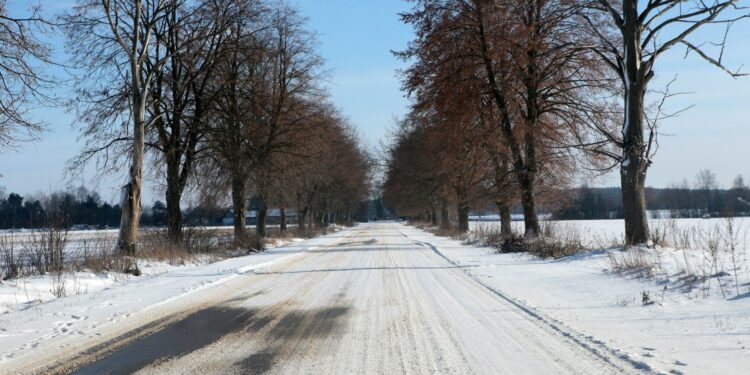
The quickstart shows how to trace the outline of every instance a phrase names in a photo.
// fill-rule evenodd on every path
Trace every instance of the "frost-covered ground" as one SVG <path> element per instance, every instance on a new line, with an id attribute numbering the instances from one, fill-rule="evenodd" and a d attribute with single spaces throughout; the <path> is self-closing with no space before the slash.
<path id="1" fill-rule="evenodd" d="M 104 229 L 102 230 L 73 230 L 61 233 L 65 238 L 67 242 L 65 248 L 66 257 L 75 257 L 82 256 L 82 252 L 92 248 L 112 246 L 116 244 L 118 233 L 118 229 Z M 25 229 L 9 230 L 0 230 L 0 242 L 15 243 L 17 251 L 23 251 L 24 247 L 33 246 L 34 242 L 41 240 L 48 234 L 46 229 Z M 232 227 L 222 226 L 215 227 L 192 227 L 185 229 L 196 233 L 207 232 L 221 233 L 231 231 Z M 163 232 L 164 228 L 143 228 L 140 233 L 152 233 Z"/>
<path id="2" fill-rule="evenodd" d="M 374 292 L 390 298 L 407 293 L 387 304 L 377 300 L 377 306 L 367 304 L 353 311 L 378 312 L 359 326 L 378 340 L 391 338 L 395 333 L 379 328 L 385 319 L 380 307 L 413 309 L 414 301 L 430 299 L 438 312 L 449 312 L 441 322 L 422 326 L 404 326 L 405 332 L 420 334 L 441 327 L 458 327 L 461 339 L 456 346 L 478 348 L 494 341 L 492 351 L 505 346 L 502 333 L 489 334 L 490 323 L 475 324 L 454 315 L 468 290 L 476 286 L 472 280 L 452 278 L 450 282 L 441 278 L 458 270 L 432 254 L 434 250 L 475 280 L 496 292 L 484 294 L 511 303 L 502 310 L 518 310 L 593 353 L 603 351 L 650 373 L 718 374 L 744 374 L 750 365 L 750 278 L 741 275 L 739 286 L 732 284 L 732 274 L 711 275 L 705 260 L 711 254 L 704 249 L 681 250 L 659 248 L 646 252 L 644 263 L 656 265 L 650 272 L 616 272 L 610 254 L 626 254 L 619 250 L 598 250 L 556 260 L 545 260 L 523 254 L 497 254 L 494 249 L 474 246 L 397 224 L 381 224 L 354 231 L 345 231 L 261 253 L 205 265 L 194 265 L 153 271 L 152 276 L 112 281 L 112 285 L 83 294 L 10 309 L 0 316 L 0 369 L 21 365 L 30 357 L 56 349 L 76 353 L 78 343 L 115 327 L 135 329 L 142 316 L 158 315 L 166 307 L 195 299 L 197 289 L 211 294 L 228 291 L 240 275 L 251 274 L 271 284 L 257 295 L 284 302 L 293 288 L 301 288 L 291 299 L 310 304 L 327 303 L 343 289 L 366 303 Z M 595 234 L 619 235 L 617 221 L 562 223 L 559 228 L 580 232 L 594 241 Z M 668 224 L 709 233 L 720 220 L 695 220 Z M 384 288 L 378 282 L 403 282 L 402 278 L 390 278 L 385 275 L 406 275 L 421 288 Z M 499 311 L 489 300 L 472 306 L 472 316 L 486 317 Z M 291 257 L 296 262 L 282 262 L 294 272 L 270 272 L 253 274 L 258 269 Z M 688 283 L 678 271 L 685 262 L 694 265 L 693 275 L 709 278 Z M 327 293 L 295 278 L 310 278 L 319 281 L 331 276 Z M 500 359 L 517 358 L 532 348 L 518 345 L 519 353 L 501 350 Z M 441 352 L 428 351 L 413 354 L 417 357 Z M 350 277 L 357 282 L 350 284 L 337 278 Z M 345 345 L 354 347 L 362 341 L 353 340 Z M 337 241 L 342 248 L 325 247 Z M 649 295 L 649 303 L 643 304 L 644 292 Z M 331 336 L 329 342 L 339 343 L 339 337 Z M 421 310 L 433 304 L 418 304 Z M 303 253 L 318 246 L 320 251 Z M 317 341 L 311 347 L 322 350 Z M 408 341 L 403 348 L 415 348 Z M 741 228 L 750 222 L 736 223 Z M 241 350 L 240 344 L 228 347 Z M 404 322 L 395 314 L 395 322 Z M 316 258 L 322 263 L 309 263 Z M 307 325 L 299 326 L 307 333 Z"/>
<path id="3" fill-rule="evenodd" d="M 5 362 L 15 360 L 25 361 L 30 356 L 48 347 L 57 349 L 76 346 L 79 338 L 90 338 L 94 330 L 104 330 L 127 318 L 140 314 L 189 295 L 196 291 L 212 286 L 219 286 L 234 278 L 247 273 L 258 267 L 265 266 L 302 254 L 309 250 L 338 239 L 341 235 L 337 232 L 309 240 L 294 239 L 289 242 L 277 242 L 276 247 L 262 253 L 228 259 L 208 264 L 193 263 L 177 266 L 153 262 L 143 267 L 145 275 L 140 277 L 127 277 L 123 275 L 77 273 L 68 277 L 71 286 L 76 286 L 85 293 L 75 293 L 63 298 L 56 298 L 46 289 L 54 284 L 49 276 L 29 278 L 17 282 L 0 284 L 0 299 L 3 303 L 4 312 L 0 313 L 0 374 Z"/>
<path id="4" fill-rule="evenodd" d="M 559 221 L 546 221 L 542 223 L 550 223 L 560 229 L 578 231 L 590 246 L 600 245 L 604 246 L 616 242 L 623 242 L 624 236 L 624 221 L 620 219 L 613 220 L 581 220 Z M 725 226 L 727 220 L 722 218 L 701 219 L 695 218 L 693 219 L 654 219 L 649 221 L 652 231 L 677 229 L 683 231 L 688 230 L 698 232 L 711 230 Z M 471 221 L 470 225 L 471 231 L 483 227 L 499 227 L 499 221 Z M 750 231 L 750 218 L 741 217 L 733 219 L 739 229 L 744 232 Z M 523 221 L 513 221 L 513 227 L 516 232 L 523 233 Z M 750 247 L 750 235 L 741 235 L 745 248 Z"/>
<path id="5" fill-rule="evenodd" d="M 724 234 L 717 242 L 726 237 L 726 225 L 722 219 L 689 219 L 656 223 L 678 227 L 677 233 L 695 232 L 694 248 L 685 250 L 666 248 L 644 250 L 644 263 L 653 265 L 653 270 L 616 272 L 611 257 L 629 256 L 621 250 L 600 250 L 556 260 L 545 260 L 525 254 L 497 254 L 495 249 L 469 246 L 459 241 L 423 233 L 421 240 L 433 243 L 440 252 L 460 266 L 467 267 L 467 272 L 489 286 L 517 300 L 521 303 L 581 333 L 657 370 L 679 368 L 681 372 L 700 374 L 745 373 L 750 366 L 750 277 L 747 252 L 749 219 L 738 219 L 734 222 L 738 229 L 738 284 L 735 279 L 730 255 L 725 246 L 718 248 L 717 257 L 722 270 L 718 275 L 713 273 L 711 252 L 704 248 L 709 233 Z M 623 229 L 621 220 L 561 222 L 558 229 L 578 232 L 592 243 L 609 243 L 604 238 L 622 237 Z M 495 223 L 472 223 L 473 230 L 483 225 L 499 225 Z M 644 304 L 644 294 L 648 294 L 648 304 Z"/>
<path id="6" fill-rule="evenodd" d="M 750 218 L 734 218 L 730 219 L 667 219 L 651 220 L 650 226 L 656 247 L 652 248 L 633 248 L 623 252 L 624 226 L 623 220 L 601 220 L 545 222 L 542 227 L 550 227 L 554 237 L 560 238 L 565 242 L 577 241 L 590 250 L 598 250 L 606 260 L 604 270 L 631 278 L 647 279 L 665 288 L 680 291 L 689 298 L 699 298 L 720 297 L 724 299 L 750 297 Z M 471 222 L 471 230 L 476 238 L 479 233 L 497 230 L 499 222 Z M 514 230 L 522 233 L 524 223 L 514 222 Z"/>
<path id="7" fill-rule="evenodd" d="M 164 261 L 142 260 L 137 263 L 142 275 L 137 277 L 119 272 L 104 272 L 96 273 L 85 270 L 76 272 L 49 273 L 42 275 L 26 276 L 8 280 L 0 281 L 0 315 L 16 310 L 24 310 L 60 298 L 65 298 L 99 292 L 133 282 L 137 282 L 172 272 L 178 272 L 189 271 L 214 262 L 219 258 L 202 254 L 186 259 L 180 259 L 172 263 Z M 286 239 L 271 239 L 267 245 L 269 249 L 302 241 L 300 237 Z M 77 233 L 73 240 L 79 242 L 102 237 L 101 231 L 84 232 Z M 75 242 L 65 249 L 75 246 Z"/>

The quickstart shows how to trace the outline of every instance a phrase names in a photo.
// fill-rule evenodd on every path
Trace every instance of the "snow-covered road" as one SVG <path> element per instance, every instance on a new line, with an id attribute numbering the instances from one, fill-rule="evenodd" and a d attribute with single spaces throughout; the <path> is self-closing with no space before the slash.
<path id="1" fill-rule="evenodd" d="M 490 374 L 629 373 L 638 371 L 634 365 L 594 345 L 582 342 L 569 332 L 544 320 L 473 279 L 462 269 L 444 258 L 429 244 L 410 237 L 408 228 L 396 223 L 365 224 L 341 232 L 333 242 L 205 288 L 171 304 L 163 304 L 150 322 L 140 317 L 139 324 L 99 341 L 97 346 L 57 355 L 58 366 L 50 370 L 86 374 L 142 372 L 146 373 L 383 373 L 481 373 Z"/>

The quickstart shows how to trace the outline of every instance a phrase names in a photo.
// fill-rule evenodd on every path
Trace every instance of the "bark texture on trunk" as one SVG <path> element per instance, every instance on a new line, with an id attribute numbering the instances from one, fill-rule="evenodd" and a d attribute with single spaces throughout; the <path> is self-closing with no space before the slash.
<path id="1" fill-rule="evenodd" d="M 521 186 L 521 202 L 524 214 L 524 225 L 525 227 L 524 238 L 529 239 L 533 239 L 537 237 L 540 231 L 540 226 L 535 205 L 534 190 L 534 180 L 521 174 L 519 179 L 519 183 Z"/>
<path id="2" fill-rule="evenodd" d="M 511 209 L 510 205 L 505 202 L 496 202 L 500 219 L 501 227 L 501 236 L 504 240 L 512 237 L 512 224 Z"/>
<path id="3" fill-rule="evenodd" d="M 306 207 L 302 207 L 304 208 L 298 209 L 298 212 L 297 223 L 299 231 L 303 233 L 306 231 L 306 221 L 308 213 L 308 208 Z"/>
<path id="4" fill-rule="evenodd" d="M 232 177 L 232 198 L 234 222 L 234 239 L 236 244 L 244 245 L 247 238 L 246 231 L 246 208 L 247 200 L 245 196 L 246 181 L 245 181 L 244 177 L 236 173 L 234 173 Z"/>
<path id="5" fill-rule="evenodd" d="M 467 190 L 469 190 L 464 187 L 459 187 L 457 190 L 457 200 L 456 207 L 457 205 L 458 223 L 458 228 L 457 228 L 460 233 L 467 233 L 469 230 L 469 223 L 468 219 L 470 208 Z"/>
<path id="6" fill-rule="evenodd" d="M 327 209 L 323 212 L 322 217 L 322 225 L 327 228 L 330 224 L 330 218 L 331 220 L 330 214 Z"/>
<path id="7" fill-rule="evenodd" d="M 179 163 L 172 163 L 168 162 L 167 169 L 167 185 L 165 194 L 166 202 L 166 213 L 168 236 L 172 241 L 176 243 L 180 241 L 182 237 L 182 214 L 180 204 L 182 193 L 182 188 L 179 182 Z"/>
<path id="8" fill-rule="evenodd" d="M 256 250 L 263 250 L 265 245 L 266 231 L 267 211 L 267 207 L 264 201 L 262 201 L 261 206 L 258 208 L 256 218 Z"/>
<path id="9" fill-rule="evenodd" d="M 135 103 L 134 116 L 133 144 L 131 158 L 131 166 L 129 174 L 130 181 L 122 189 L 122 211 L 118 243 L 118 247 L 120 251 L 127 255 L 132 256 L 136 255 L 136 249 L 137 235 L 141 213 L 142 176 L 145 147 L 145 103 L 139 92 L 133 95 L 133 102 Z"/>
<path id="10" fill-rule="evenodd" d="M 451 225 L 450 220 L 449 209 L 449 205 L 447 200 L 443 199 L 441 202 L 440 219 L 440 225 L 442 229 L 450 229 Z"/>
<path id="11" fill-rule="evenodd" d="M 465 204 L 458 204 L 458 231 L 461 233 L 467 233 L 469 230 L 469 215 L 470 207 Z"/>
<path id="12" fill-rule="evenodd" d="M 648 244 L 650 239 L 650 233 L 646 209 L 645 190 L 645 173 L 639 173 L 637 167 L 621 166 L 621 180 L 622 194 L 625 223 L 625 234 L 626 244 L 633 245 Z M 631 164 L 638 164 L 631 162 Z"/>
<path id="13" fill-rule="evenodd" d="M 653 76 L 650 65 L 642 63 L 641 36 L 638 7 L 638 2 L 633 0 L 625 0 L 623 4 L 623 25 L 622 29 L 625 57 L 624 55 L 625 105 L 625 116 L 622 133 L 623 137 L 623 159 L 621 163 L 621 181 L 624 215 L 626 244 L 631 245 L 645 244 L 649 242 L 650 234 L 648 225 L 645 201 L 645 181 L 650 162 L 648 158 L 648 145 L 644 138 L 644 103 L 647 84 Z"/>
<path id="14" fill-rule="evenodd" d="M 280 211 L 280 231 L 282 232 L 286 232 L 287 230 L 287 218 L 286 213 L 284 208 L 281 208 Z"/>
<path id="15" fill-rule="evenodd" d="M 509 148 L 514 172 L 518 181 L 522 196 L 521 200 L 524 213 L 525 233 L 525 238 L 536 238 L 539 232 L 539 225 L 535 207 L 534 186 L 536 175 L 536 159 L 534 129 L 538 115 L 538 109 L 535 103 L 536 98 L 532 97 L 536 94 L 533 82 L 526 82 L 528 99 L 532 99 L 527 102 L 526 125 L 524 142 L 526 149 L 524 150 L 521 143 L 518 139 L 510 115 L 511 111 L 506 97 L 495 74 L 492 57 L 490 55 L 490 45 L 487 39 L 482 19 L 482 7 L 479 7 L 480 24 L 479 31 L 482 58 L 491 94 L 500 112 L 500 127 L 503 137 Z M 526 75 L 530 78 L 534 77 L 536 67 L 530 62 Z M 537 58 L 532 50 L 529 59 Z"/>
<path id="16" fill-rule="evenodd" d="M 129 181 L 122 187 L 122 210 L 118 242 L 119 251 L 130 256 L 135 256 L 136 252 L 137 235 L 141 213 L 142 174 L 143 169 L 145 146 L 145 125 L 146 107 L 149 96 L 149 86 L 143 82 L 143 74 L 144 60 L 137 57 L 145 51 L 139 51 L 141 39 L 142 27 L 143 6 L 142 1 L 138 0 L 133 3 L 132 22 L 132 44 L 125 43 L 122 38 L 118 38 L 118 43 L 129 54 L 130 76 L 130 101 L 133 123 L 133 141 L 131 155 L 131 166 L 129 172 Z M 114 33 L 120 32 L 109 16 L 109 25 Z M 106 13 L 111 11 L 107 6 Z"/>

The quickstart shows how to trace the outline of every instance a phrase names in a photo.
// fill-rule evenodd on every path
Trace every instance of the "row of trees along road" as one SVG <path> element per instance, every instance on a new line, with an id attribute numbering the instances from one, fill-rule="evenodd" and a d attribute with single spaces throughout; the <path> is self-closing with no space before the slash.
<path id="1" fill-rule="evenodd" d="M 258 0 L 80 0 L 53 23 L 39 18 L 37 8 L 31 18 L 12 19 L 5 13 L 5 1 L 0 1 L 0 21 L 4 27 L 1 43 L 9 44 L 14 54 L 0 54 L 0 76 L 15 79 L 15 86 L 4 86 L 0 126 L 20 133 L 38 135 L 42 125 L 33 122 L 23 108 L 30 102 L 44 99 L 44 65 L 57 63 L 72 71 L 76 96 L 68 101 L 70 109 L 75 112 L 86 146 L 71 162 L 71 170 L 80 171 L 92 163 L 100 173 L 126 172 L 129 180 L 122 189 L 122 212 L 118 245 L 125 254 L 135 255 L 145 170 L 161 183 L 165 193 L 168 234 L 173 241 L 181 242 L 183 222 L 181 204 L 190 191 L 203 201 L 220 202 L 231 194 L 235 220 L 235 239 L 240 244 L 262 249 L 267 206 L 298 208 L 301 226 L 324 224 L 331 220 L 347 221 L 368 192 L 369 160 L 352 129 L 331 103 L 324 86 L 323 60 L 316 54 L 316 38 L 296 9 L 281 2 Z M 51 62 L 49 49 L 31 32 L 33 28 L 49 33 L 63 32 L 68 62 Z M 246 244 L 245 213 L 251 196 L 262 201 L 255 244 Z"/>
<path id="2" fill-rule="evenodd" d="M 662 105 L 671 94 L 666 90 L 654 98 L 656 105 L 648 106 L 650 87 L 657 59 L 669 50 L 682 45 L 688 54 L 705 60 L 735 76 L 722 62 L 726 37 L 733 23 L 748 16 L 737 1 L 629 0 L 527 0 L 412 0 L 413 9 L 401 15 L 404 22 L 413 26 L 417 36 L 399 56 L 411 64 L 403 75 L 403 87 L 412 100 L 411 112 L 401 121 L 389 153 L 383 196 L 402 213 L 427 212 L 431 218 L 448 218 L 447 208 L 451 202 L 457 207 L 460 231 L 467 231 L 468 209 L 480 199 L 491 199 L 497 204 L 505 234 L 510 234 L 510 207 L 518 201 L 523 208 L 526 238 L 536 238 L 540 229 L 536 209 L 539 200 L 554 201 L 553 191 L 565 186 L 582 167 L 599 171 L 620 170 L 627 244 L 642 244 L 650 240 L 644 197 L 646 174 L 658 146 L 658 123 L 666 116 Z M 697 31 L 710 26 L 721 28 L 724 39 L 713 44 L 701 41 Z"/>

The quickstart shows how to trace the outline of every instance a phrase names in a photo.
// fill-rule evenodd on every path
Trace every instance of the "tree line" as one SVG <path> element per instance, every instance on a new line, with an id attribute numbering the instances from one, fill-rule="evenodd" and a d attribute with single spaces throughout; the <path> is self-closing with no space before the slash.
<path id="1" fill-rule="evenodd" d="M 583 173 L 619 170 L 622 213 L 627 244 L 644 244 L 650 240 L 646 208 L 646 176 L 659 145 L 659 123 L 676 114 L 666 111 L 665 103 L 675 94 L 652 83 L 657 62 L 666 52 L 681 46 L 687 54 L 704 60 L 734 76 L 741 75 L 724 67 L 724 44 L 733 24 L 749 14 L 733 0 L 711 1 L 567 0 L 412 0 L 413 8 L 400 17 L 415 30 L 416 37 L 405 50 L 395 53 L 410 65 L 403 73 L 403 89 L 412 101 L 409 113 L 400 120 L 387 152 L 383 196 L 402 215 L 422 215 L 449 227 L 449 210 L 455 208 L 459 231 L 467 231 L 469 210 L 490 199 L 500 214 L 503 235 L 510 236 L 511 209 L 517 204 L 522 207 L 526 239 L 536 239 L 541 229 L 537 212 L 541 203 L 550 208 L 561 203 L 561 195 Z M 700 39 L 697 30 L 719 28 L 724 38 L 709 44 Z"/>
<path id="2" fill-rule="evenodd" d="M 29 72 L 2 71 L 18 81 L 18 85 L 3 93 L 3 97 L 17 98 L 18 106 L 2 108 L 8 129 L 36 134 L 42 125 L 32 121 L 25 102 L 42 100 L 44 82 L 49 82 L 40 66 L 58 63 L 50 60 L 49 47 L 38 40 L 42 32 L 63 34 L 75 96 L 63 100 L 74 114 L 87 146 L 69 163 L 73 174 L 93 165 L 100 173 L 125 173 L 128 178 L 123 188 L 118 246 L 127 255 L 135 255 L 142 210 L 143 179 L 151 177 L 165 191 L 165 218 L 170 239 L 181 242 L 184 220 L 181 206 L 188 195 L 210 208 L 230 200 L 234 215 L 234 234 L 237 244 L 262 249 L 268 207 L 295 208 L 299 213 L 301 227 L 348 221 L 368 193 L 370 158 L 359 142 L 353 127 L 333 104 L 324 86 L 326 73 L 314 34 L 296 8 L 281 2 L 258 0 L 77 0 L 74 7 L 51 22 L 38 16 L 41 9 L 35 9 L 33 17 L 10 19 L 0 1 L 4 24 L 18 26 L 14 34 L 22 66 L 29 66 Z M 260 202 L 255 236 L 248 235 L 244 216 L 251 198 Z M 44 30 L 32 34 L 32 27 Z"/>
<path id="3" fill-rule="evenodd" d="M 102 200 L 99 194 L 84 187 L 54 192 L 47 194 L 34 194 L 25 196 L 15 193 L 5 194 L 4 190 L 0 187 L 0 229 L 39 229 L 54 226 L 66 229 L 74 229 L 79 226 L 86 229 L 98 229 L 117 228 L 120 222 L 121 214 L 120 204 L 115 204 Z M 197 205 L 183 210 L 186 225 L 199 226 L 205 225 L 210 226 L 223 225 L 223 219 L 227 213 L 228 207 Z M 147 206 L 140 218 L 140 225 L 151 227 L 167 227 L 166 204 L 157 199 L 150 207 Z"/>
<path id="4" fill-rule="evenodd" d="M 723 189 L 715 184 L 703 185 L 700 177 L 693 186 L 686 181 L 663 188 L 653 188 L 647 187 L 645 190 L 646 206 L 653 218 L 691 218 L 741 216 L 747 216 L 750 212 L 750 190 L 744 182 L 742 177 L 738 176 L 729 189 Z M 597 188 L 584 186 L 568 192 L 570 201 L 563 207 L 553 212 L 553 217 L 562 220 L 623 219 L 622 194 L 620 188 Z M 713 175 L 707 171 L 702 171 L 701 175 Z"/>
<path id="5" fill-rule="evenodd" d="M 0 229 L 14 229 L 45 228 L 52 224 L 69 227 L 76 224 L 82 224 L 97 227 L 116 227 L 119 223 L 121 211 L 119 205 L 112 205 L 107 202 L 102 201 L 98 194 L 82 187 L 74 190 L 54 192 L 49 194 L 41 194 L 24 197 L 15 193 L 11 193 L 6 196 L 5 192 L 0 192 Z"/>

